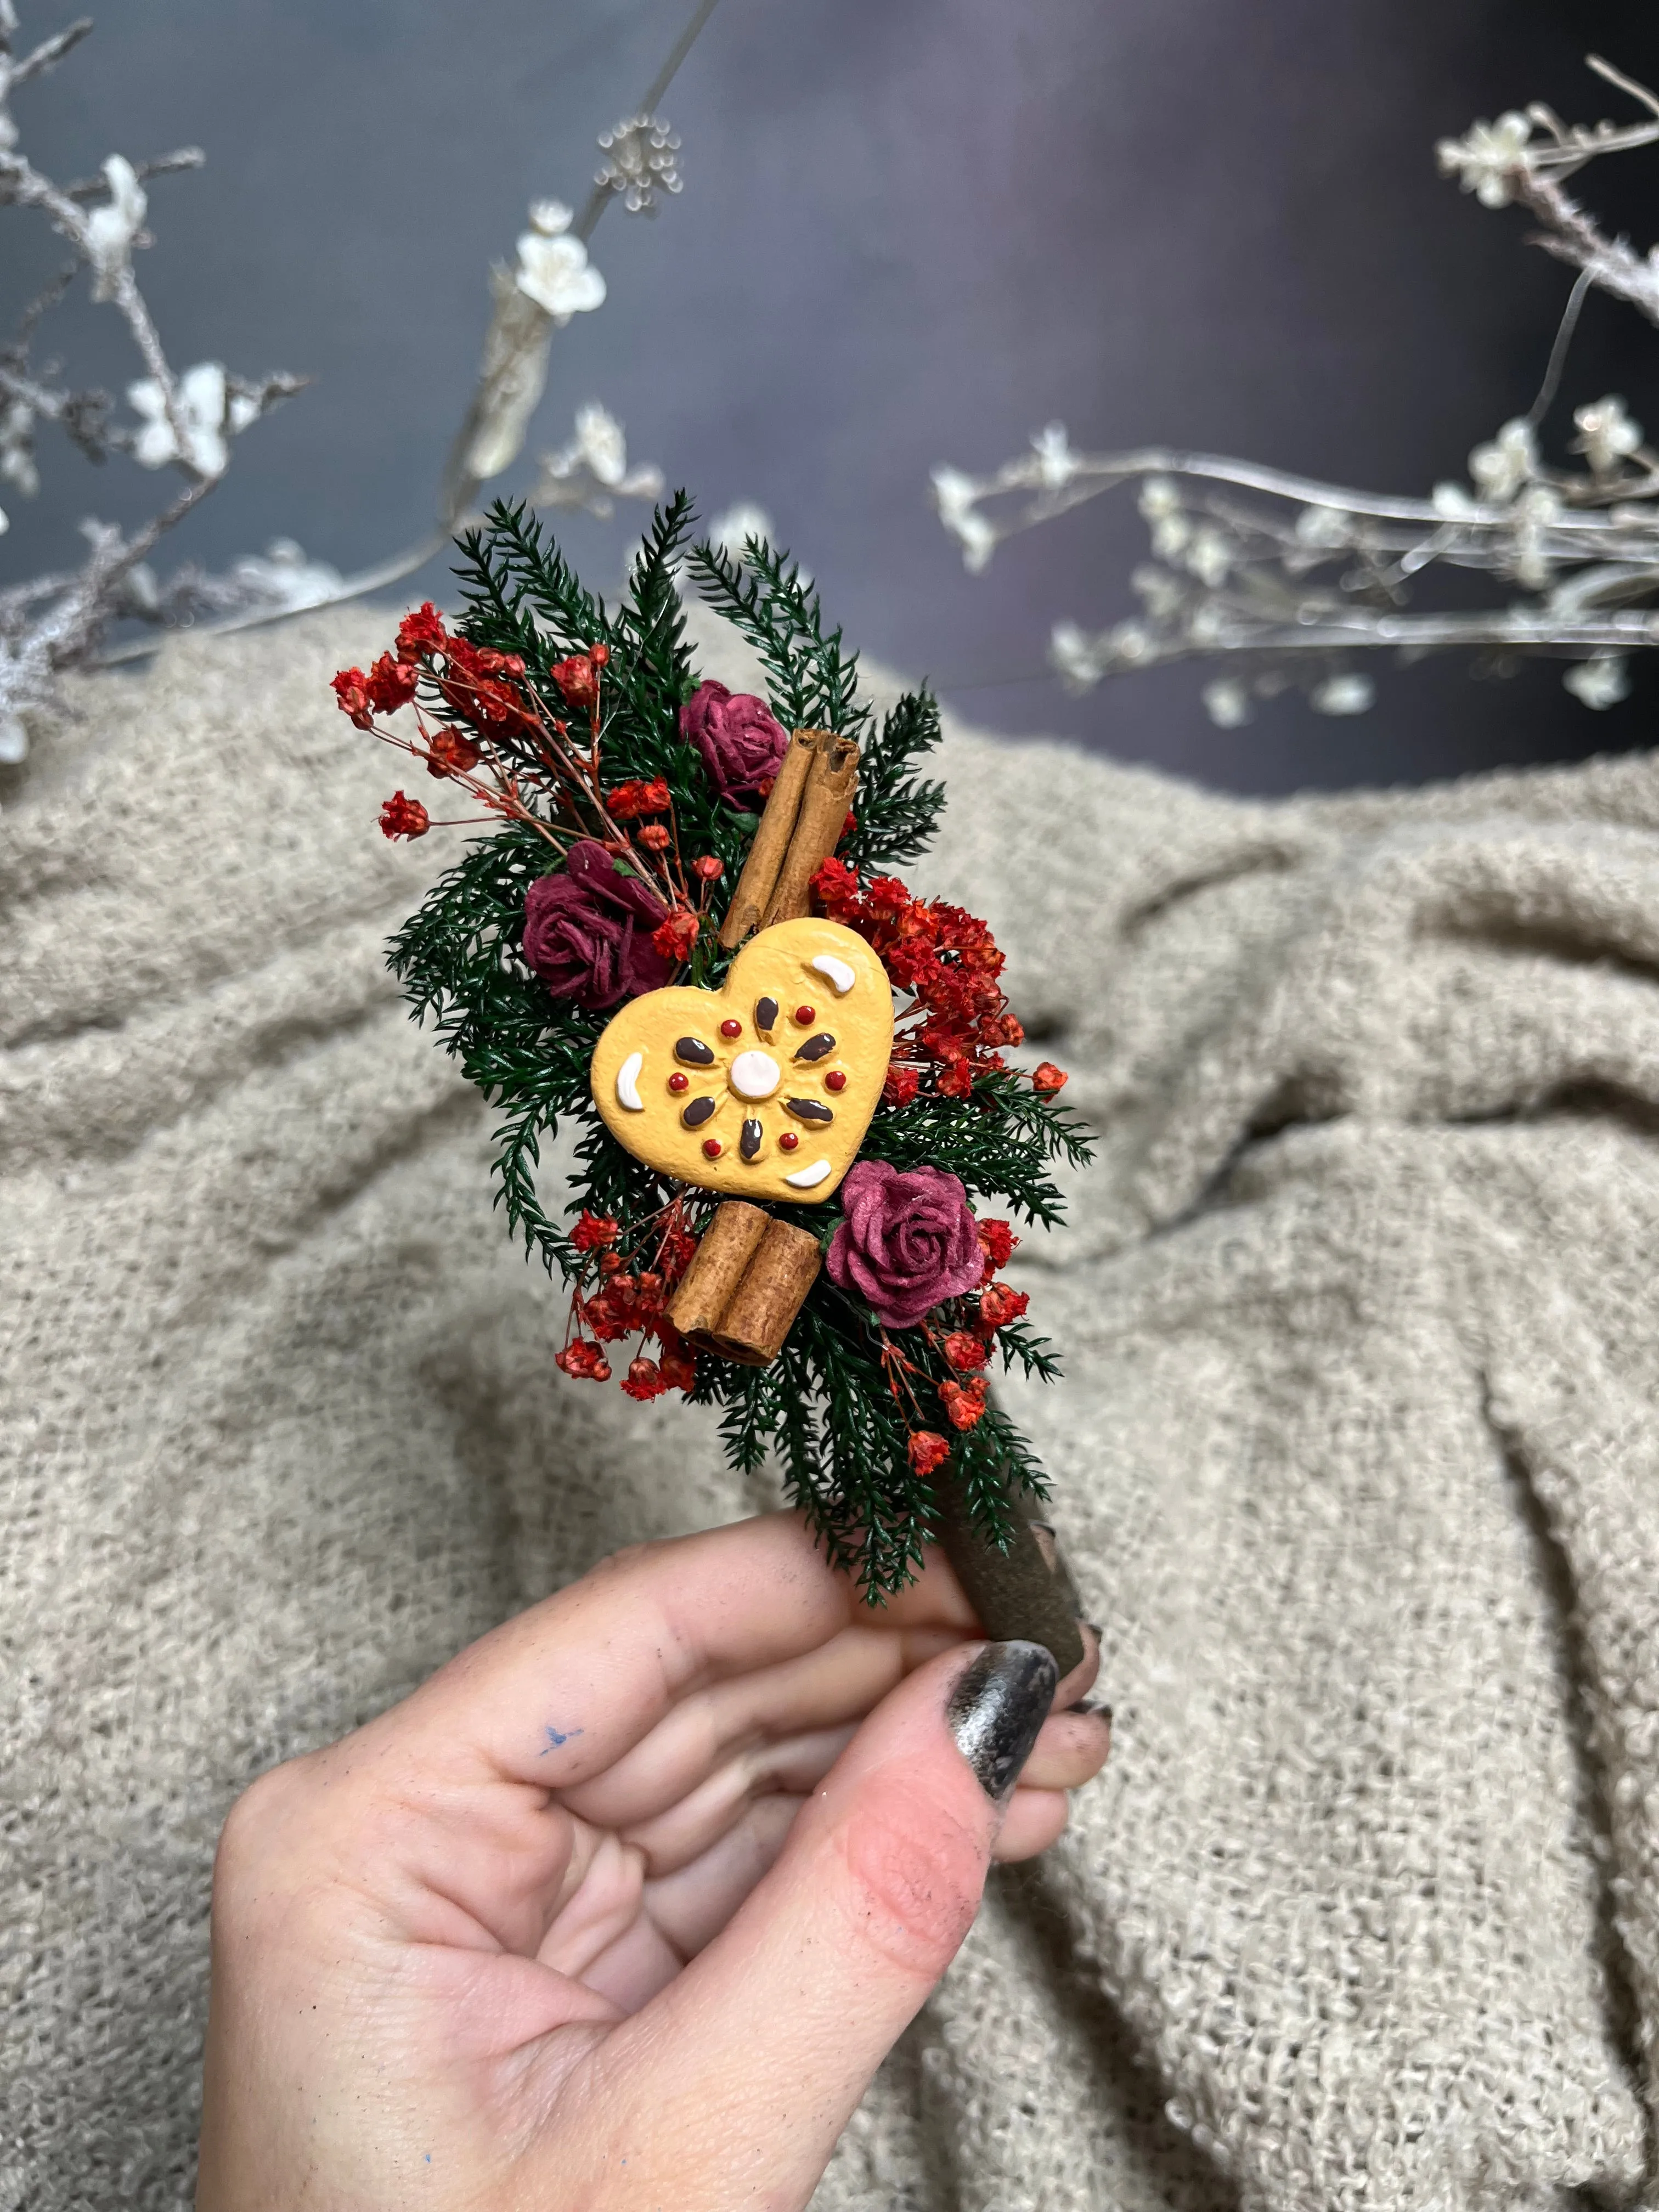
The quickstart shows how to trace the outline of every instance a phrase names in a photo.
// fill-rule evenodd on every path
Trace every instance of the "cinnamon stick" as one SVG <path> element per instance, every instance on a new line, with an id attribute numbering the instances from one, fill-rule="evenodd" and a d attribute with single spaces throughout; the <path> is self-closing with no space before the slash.
<path id="1" fill-rule="evenodd" d="M 704 1235 L 669 1306 L 669 1317 L 683 1335 L 696 1335 L 717 1327 L 769 1225 L 770 1218 L 762 1208 L 736 1200 L 721 1203 Z"/>
<path id="2" fill-rule="evenodd" d="M 821 734 L 787 849 L 763 917 L 763 927 L 810 914 L 810 881 L 822 862 L 834 853 L 856 790 L 860 749 L 854 739 Z"/>
<path id="3" fill-rule="evenodd" d="M 805 1230 L 774 1218 L 721 1320 L 712 1347 L 743 1364 L 766 1364 L 776 1357 L 823 1262 L 818 1239 Z"/>
<path id="4" fill-rule="evenodd" d="M 815 1236 L 735 1200 L 720 1205 L 669 1309 L 670 1318 L 693 1347 L 747 1365 L 764 1365 L 776 1357 L 821 1266 L 821 1249 Z"/>
<path id="5" fill-rule="evenodd" d="M 732 950 L 761 923 L 790 847 L 802 799 L 821 744 L 829 742 L 829 733 L 811 729 L 796 730 L 768 799 L 718 938 L 724 949 Z"/>

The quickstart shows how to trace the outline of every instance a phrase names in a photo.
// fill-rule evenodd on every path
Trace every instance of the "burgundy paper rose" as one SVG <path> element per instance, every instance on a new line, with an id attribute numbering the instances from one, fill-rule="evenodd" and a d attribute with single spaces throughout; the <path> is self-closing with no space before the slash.
<path id="1" fill-rule="evenodd" d="M 886 1327 L 909 1328 L 941 1301 L 966 1292 L 979 1285 L 984 1266 L 975 1222 L 961 1179 L 939 1169 L 922 1167 L 902 1172 L 881 1162 L 860 1162 L 846 1176 L 842 1194 L 845 1218 L 835 1231 L 826 1260 L 830 1278 L 841 1287 L 863 1296 Z"/>
<path id="2" fill-rule="evenodd" d="M 556 998 L 568 999 L 590 1012 L 606 1012 L 623 1000 L 658 988 L 668 981 L 673 966 L 651 943 L 652 932 L 667 917 L 667 908 L 643 880 L 621 871 L 600 843 L 582 840 L 570 848 L 564 872 L 535 880 L 526 894 L 523 949 L 526 960 Z"/>
<path id="3" fill-rule="evenodd" d="M 734 694 L 717 681 L 703 682 L 680 710 L 680 733 L 699 748 L 710 780 L 722 797 L 748 808 L 762 804 L 760 781 L 776 775 L 789 745 L 789 736 L 761 698 L 753 695 Z"/>

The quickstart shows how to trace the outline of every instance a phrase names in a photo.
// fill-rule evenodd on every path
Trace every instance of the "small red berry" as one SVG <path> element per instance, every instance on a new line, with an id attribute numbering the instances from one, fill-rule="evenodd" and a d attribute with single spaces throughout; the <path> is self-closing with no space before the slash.
<path id="1" fill-rule="evenodd" d="M 730 1040 L 741 1036 L 743 1025 L 741 1021 L 735 1018 L 728 1018 L 720 1024 L 720 1034 Z"/>
<path id="2" fill-rule="evenodd" d="M 837 1069 L 829 1072 L 825 1077 L 825 1085 L 830 1091 L 838 1093 L 845 1088 L 848 1079 L 845 1071 Z"/>
<path id="3" fill-rule="evenodd" d="M 714 1136 L 703 1140 L 702 1150 L 705 1156 L 711 1159 L 720 1157 L 723 1150 L 721 1140 Z"/>
<path id="4" fill-rule="evenodd" d="M 816 1010 L 811 1005 L 803 1004 L 795 1008 L 793 1018 L 797 1024 L 802 1026 L 810 1026 L 816 1019 Z"/>
<path id="5" fill-rule="evenodd" d="M 797 1133 L 792 1131 L 786 1131 L 780 1135 L 779 1141 L 780 1149 L 787 1152 L 792 1152 L 797 1148 L 799 1140 Z"/>
<path id="6" fill-rule="evenodd" d="M 689 1086 L 690 1079 L 684 1073 L 676 1072 L 669 1077 L 667 1085 L 670 1091 L 677 1094 L 684 1092 Z"/>

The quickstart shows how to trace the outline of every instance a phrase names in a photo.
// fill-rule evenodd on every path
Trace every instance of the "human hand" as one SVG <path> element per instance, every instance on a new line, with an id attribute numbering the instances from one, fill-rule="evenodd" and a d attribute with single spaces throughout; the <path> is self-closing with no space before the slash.
<path id="1" fill-rule="evenodd" d="M 873 1613 L 824 1562 L 798 1517 L 781 1514 L 623 1553 L 469 1647 L 407 1700 L 340 1742 L 261 1777 L 232 1809 L 216 1864 L 198 2212 L 518 2207 L 724 2212 L 740 2203 L 804 2207 L 872 2075 L 946 1966 L 975 1916 L 988 1861 L 1030 1856 L 1061 1832 L 1067 1790 L 1100 1770 L 1109 1744 L 1104 1716 L 1065 1711 L 1094 1678 L 1097 1650 L 1055 1689 L 1050 1655 L 1035 1644 L 968 1645 L 976 1626 L 951 1571 L 935 1557 L 915 1587 Z"/>

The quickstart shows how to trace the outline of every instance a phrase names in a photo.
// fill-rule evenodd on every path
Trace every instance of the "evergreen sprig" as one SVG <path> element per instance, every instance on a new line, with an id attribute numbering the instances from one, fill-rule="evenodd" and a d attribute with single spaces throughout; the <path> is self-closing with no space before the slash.
<path id="1" fill-rule="evenodd" d="M 693 508 L 682 492 L 656 514 L 618 605 L 589 594 L 542 527 L 522 507 L 499 505 L 460 541 L 461 634 L 471 645 L 523 657 L 527 687 L 546 685 L 550 664 L 600 644 L 608 648 L 598 740 L 605 787 L 661 777 L 670 787 L 682 850 L 720 856 L 726 867 L 713 919 L 731 894 L 756 823 L 716 793 L 680 728 L 680 708 L 696 687 L 679 594 L 684 571 L 750 641 L 765 667 L 772 708 L 786 726 L 823 727 L 858 737 L 861 750 L 856 825 L 839 849 L 860 875 L 895 869 L 916 858 L 934 830 L 945 794 L 916 767 L 939 738 L 938 706 L 924 690 L 901 698 L 879 723 L 858 692 L 857 665 L 789 556 L 750 538 L 741 560 L 691 538 Z M 619 1249 L 641 1254 L 680 1191 L 617 1143 L 597 1113 L 587 1067 L 605 1018 L 552 999 L 522 957 L 526 890 L 558 860 L 532 821 L 513 820 L 478 841 L 439 879 L 392 944 L 390 957 L 417 1020 L 432 1022 L 443 1045 L 501 1114 L 495 1133 L 496 1199 L 514 1236 L 568 1282 L 588 1282 L 592 1257 L 573 1240 L 570 1224 L 585 1212 L 617 1223 Z M 992 1401 L 931 1478 L 910 1464 L 910 1434 L 940 1420 L 939 1388 L 958 1381 L 941 1347 L 949 1331 L 972 1326 L 977 1298 L 958 1300 L 927 1328 L 886 1333 L 866 1307 L 820 1273 L 776 1360 L 760 1369 L 699 1356 L 691 1397 L 721 1408 L 720 1434 L 733 1466 L 748 1472 L 775 1456 L 789 1494 L 872 1600 L 903 1586 L 918 1567 L 938 1515 L 937 1483 L 958 1482 L 975 1524 L 994 1542 L 1007 1542 L 1015 1492 L 1045 1492 L 1042 1473 L 1008 1416 Z M 1088 1158 L 1083 1127 L 1011 1071 L 980 1074 L 965 1097 L 924 1095 L 875 1109 L 862 1154 L 902 1170 L 926 1164 L 957 1175 L 979 1207 L 1005 1206 L 1023 1221 L 1052 1224 L 1063 1211 L 1051 1164 Z M 993 1339 L 1003 1364 L 1048 1382 L 1059 1373 L 1053 1349 L 1024 1320 L 1012 1320 Z M 556 1219 L 542 1189 L 543 1150 L 568 1122 L 574 1127 L 574 1173 Z M 822 1206 L 775 1208 L 828 1243 L 839 1216 Z M 716 981 L 726 962 L 702 953 L 694 980 Z M 689 1193 L 694 1229 L 713 1209 L 705 1194 Z M 523 773 L 532 792 L 537 769 L 526 749 Z"/>

